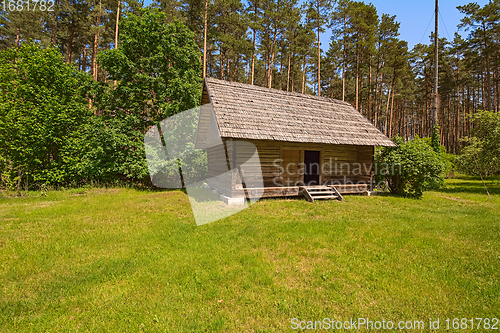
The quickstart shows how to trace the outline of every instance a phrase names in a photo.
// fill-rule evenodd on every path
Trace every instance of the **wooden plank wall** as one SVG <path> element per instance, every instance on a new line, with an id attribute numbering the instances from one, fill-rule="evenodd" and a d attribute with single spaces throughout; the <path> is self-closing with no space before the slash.
<path id="1" fill-rule="evenodd" d="M 228 177 L 227 173 L 229 161 L 227 159 L 226 153 L 223 145 L 218 145 L 208 148 L 207 151 L 208 175 L 209 177 L 208 185 L 223 194 L 227 196 L 231 196 L 232 188 L 232 177 Z"/>
<path id="2" fill-rule="evenodd" d="M 302 176 L 298 174 L 299 170 L 298 163 L 304 161 L 304 151 L 309 150 L 320 151 L 321 171 L 321 182 L 348 181 L 355 183 L 360 180 L 369 181 L 371 177 L 373 166 L 373 155 L 374 147 L 370 146 L 334 145 L 325 144 L 295 143 L 261 140 L 247 140 L 256 146 L 258 150 L 262 169 L 262 173 L 265 187 L 288 186 L 293 186 L 298 181 L 304 180 Z M 291 174 L 287 174 L 286 167 L 289 162 L 296 165 L 289 168 Z M 286 180 L 295 182 L 293 185 L 287 185 Z M 238 156 L 244 159 L 245 155 L 238 152 Z"/>
<path id="3" fill-rule="evenodd" d="M 320 180 L 322 184 L 340 183 L 351 182 L 355 184 L 359 181 L 365 181 L 368 185 L 372 178 L 374 146 L 366 146 L 334 145 L 322 144 L 294 143 L 258 140 L 244 140 L 254 144 L 257 148 L 259 155 L 264 187 L 269 188 L 277 188 L 281 186 L 293 186 L 304 179 L 299 173 L 299 163 L 303 162 L 305 150 L 311 150 L 320 151 L 320 160 L 322 164 L 320 168 Z M 238 197 L 244 195 L 243 187 L 248 188 L 247 184 L 243 186 L 239 172 L 234 166 L 244 163 L 255 151 L 246 147 L 238 147 L 232 139 L 224 139 L 227 151 L 227 157 L 220 148 L 213 147 L 208 150 L 208 157 L 209 175 L 216 178 L 217 182 L 211 185 L 220 192 L 232 197 Z M 255 179 L 256 174 L 246 173 L 243 178 L 250 182 Z M 221 177 L 220 173 L 233 169 L 230 177 Z M 295 165 L 289 168 L 290 174 L 286 172 L 286 166 L 289 162 Z M 221 161 L 227 161 L 227 169 L 223 170 Z"/>
<path id="4" fill-rule="evenodd" d="M 372 176 L 373 164 L 373 156 L 374 146 L 368 146 L 334 145 L 327 145 L 324 150 L 323 159 L 324 166 L 322 168 L 323 173 L 322 182 L 328 181 L 333 182 L 351 182 L 355 183 L 359 181 L 369 182 Z"/>
<path id="5" fill-rule="evenodd" d="M 253 165 L 247 161 L 255 154 L 255 149 L 244 142 L 240 143 L 238 140 L 234 141 L 231 139 L 225 139 L 225 142 L 230 160 L 229 166 L 233 171 L 233 187 L 236 191 L 237 195 L 233 193 L 233 196 L 237 196 L 241 194 L 241 190 L 243 187 L 241 176 L 245 182 L 245 188 L 253 187 L 261 173 L 264 187 L 274 187 L 281 186 L 280 177 L 279 161 L 280 155 L 280 147 L 276 146 L 256 145 L 259 156 L 260 164 Z M 244 163 L 251 168 L 245 168 L 242 175 L 239 172 L 235 167 L 243 164 Z M 277 166 L 273 165 L 274 161 L 278 162 Z M 253 144 L 259 143 L 259 141 L 252 141 Z"/>
<path id="6" fill-rule="evenodd" d="M 358 161 L 364 165 L 372 165 L 371 170 L 368 171 L 370 172 L 365 172 L 362 177 L 357 178 L 361 178 L 367 182 L 369 182 L 373 179 L 374 171 L 374 157 L 375 147 L 371 146 L 359 146 L 358 149 Z"/>
<path id="7" fill-rule="evenodd" d="M 298 182 L 302 181 L 302 177 L 299 173 L 299 164 L 301 161 L 301 149 L 283 149 L 283 162 L 280 164 L 283 168 L 283 175 L 280 180 L 280 184 L 286 186 L 295 186 Z"/>

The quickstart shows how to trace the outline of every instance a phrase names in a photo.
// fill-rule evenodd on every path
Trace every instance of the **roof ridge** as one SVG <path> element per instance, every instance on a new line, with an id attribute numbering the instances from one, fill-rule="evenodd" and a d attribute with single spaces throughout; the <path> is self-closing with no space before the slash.
<path id="1" fill-rule="evenodd" d="M 251 90 L 268 91 L 301 98 L 305 97 L 330 103 L 333 102 L 351 107 L 353 106 L 350 103 L 336 99 L 331 98 L 327 97 L 300 93 L 291 91 L 286 91 L 274 88 L 270 88 L 256 85 L 252 85 L 238 82 L 234 81 L 228 81 L 210 77 L 206 77 L 205 80 L 210 81 L 213 83 L 231 86 L 240 86 L 247 89 Z"/>

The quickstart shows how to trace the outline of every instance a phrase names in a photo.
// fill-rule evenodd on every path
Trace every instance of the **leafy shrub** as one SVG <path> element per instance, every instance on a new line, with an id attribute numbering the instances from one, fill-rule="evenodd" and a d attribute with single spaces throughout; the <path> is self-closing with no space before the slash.
<path id="1" fill-rule="evenodd" d="M 377 150 L 376 159 L 376 183 L 386 182 L 389 190 L 393 194 L 405 197 L 418 198 L 422 197 L 424 191 L 430 189 L 437 188 L 443 184 L 446 167 L 446 162 L 442 154 L 435 152 L 432 146 L 427 143 L 425 139 L 416 138 L 405 143 L 401 137 L 396 137 L 392 139 L 399 147 L 385 147 Z"/>
<path id="2" fill-rule="evenodd" d="M 444 173 L 445 177 L 450 177 L 452 178 L 456 171 L 456 155 L 448 153 L 445 147 L 440 144 L 439 135 L 439 127 L 438 125 L 434 127 L 438 129 L 434 131 L 432 136 L 427 138 L 418 138 L 418 140 L 421 140 L 427 144 L 431 146 L 434 151 L 439 153 L 446 165 Z"/>
<path id="3" fill-rule="evenodd" d="M 119 180 L 146 182 L 148 178 L 148 170 L 146 164 L 142 132 L 135 129 L 132 123 L 116 118 L 93 117 L 83 126 L 78 136 L 73 136 L 71 142 L 64 156 L 67 173 L 71 176 L 71 180 L 82 184 L 92 182 L 100 182 L 109 183 Z"/>
<path id="4" fill-rule="evenodd" d="M 16 187 L 19 193 L 20 184 L 36 183 L 41 184 L 47 183 L 54 184 L 61 183 L 67 180 L 63 159 L 64 151 L 68 146 L 70 137 L 78 134 L 85 120 L 92 116 L 87 97 L 93 83 L 89 74 L 79 71 L 73 66 L 65 63 L 59 50 L 53 47 L 44 48 L 32 43 L 24 43 L 21 47 L 2 51 L 0 57 L 0 149 L 2 156 L 0 164 L 2 179 L 5 187 Z"/>
<path id="5" fill-rule="evenodd" d="M 435 124 L 433 128 L 433 130 L 431 138 L 431 146 L 435 152 L 440 153 L 444 147 L 442 145 L 441 147 L 440 136 L 440 126 L 437 124 Z"/>
<path id="6" fill-rule="evenodd" d="M 456 155 L 446 152 L 446 148 L 442 146 L 441 156 L 442 156 L 445 162 L 446 167 L 445 170 L 445 174 L 447 178 L 453 178 L 457 170 L 456 165 Z"/>
<path id="7" fill-rule="evenodd" d="M 474 116 L 475 126 L 471 133 L 471 136 L 463 139 L 465 145 L 457 159 L 456 158 L 457 167 L 459 171 L 469 175 L 477 175 L 480 170 L 485 176 L 494 175 L 500 175 L 500 114 L 492 112 L 480 112 Z"/>

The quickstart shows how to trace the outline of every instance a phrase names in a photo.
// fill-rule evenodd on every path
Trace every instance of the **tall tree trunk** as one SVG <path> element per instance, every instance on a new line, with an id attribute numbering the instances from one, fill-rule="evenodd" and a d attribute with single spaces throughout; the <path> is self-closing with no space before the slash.
<path id="1" fill-rule="evenodd" d="M 19 47 L 20 45 L 20 30 L 18 26 L 16 29 L 16 46 Z"/>
<path id="2" fill-rule="evenodd" d="M 356 46 L 356 73 L 355 92 L 355 106 L 356 110 L 358 110 L 359 104 L 359 48 L 360 47 Z M 358 39 L 357 40 L 359 43 L 359 31 L 358 29 L 357 37 Z"/>
<path id="3" fill-rule="evenodd" d="M 492 93 L 491 84 L 491 70 L 489 54 L 486 58 L 486 92 L 487 90 L 486 99 L 486 109 L 489 111 L 491 111 L 491 104 L 492 106 L 491 99 L 491 91 Z"/>
<path id="4" fill-rule="evenodd" d="M 386 111 L 386 134 L 390 139 L 390 129 L 389 118 L 390 120 L 389 113 L 390 101 L 392 89 L 392 87 L 390 84 L 389 88 L 387 100 Z"/>
<path id="5" fill-rule="evenodd" d="M 71 63 L 72 59 L 72 51 L 74 35 L 74 26 L 75 25 L 71 24 L 69 38 L 67 52 L 67 59 L 66 63 L 68 64 Z"/>
<path id="6" fill-rule="evenodd" d="M 430 115 L 431 110 L 429 108 L 429 99 L 427 98 L 425 98 L 425 107 L 426 111 L 425 116 L 426 120 L 425 125 L 425 136 L 429 136 L 431 132 Z M 425 92 L 425 96 L 429 96 L 429 92 L 427 82 L 427 78 L 426 76 L 424 80 Z M 424 69 L 424 73 L 428 72 L 427 71 L 425 66 Z"/>
<path id="7" fill-rule="evenodd" d="M 59 9 L 59 0 L 55 0 L 55 5 L 56 11 L 53 12 L 54 18 L 54 23 L 52 27 L 51 36 L 51 43 L 54 45 L 56 45 L 57 34 L 59 22 L 58 18 L 59 14 L 58 7 Z"/>
<path id="8" fill-rule="evenodd" d="M 318 70 L 317 77 L 318 83 L 317 92 L 317 96 L 321 96 L 321 73 L 320 69 L 321 65 L 321 57 L 320 38 L 320 25 L 318 22 L 317 32 L 317 36 L 318 54 Z M 319 1 L 318 3 L 318 18 L 319 16 Z M 319 18 L 318 21 L 319 23 Z"/>
<path id="9" fill-rule="evenodd" d="M 88 45 L 84 44 L 83 54 L 82 57 L 81 70 L 86 71 L 86 67 L 87 53 L 87 46 Z"/>
<path id="10" fill-rule="evenodd" d="M 481 67 L 481 87 L 482 105 L 482 109 L 485 110 L 486 110 L 486 105 L 485 88 L 484 72 L 484 67 Z"/>
<path id="11" fill-rule="evenodd" d="M 240 58 L 239 54 L 236 54 L 234 58 L 235 64 L 235 68 L 233 74 L 233 81 L 238 82 L 240 75 Z"/>
<path id="12" fill-rule="evenodd" d="M 467 126 L 466 109 L 467 107 L 467 113 L 470 108 L 470 97 L 469 86 L 467 85 L 462 88 L 467 91 L 463 92 L 466 93 L 466 103 L 463 103 L 462 108 L 463 106 L 463 136 L 467 136 L 468 135 L 467 130 Z"/>
<path id="13" fill-rule="evenodd" d="M 282 90 L 283 78 L 283 60 L 284 52 L 281 52 L 280 67 L 280 78 L 279 89 Z"/>
<path id="14" fill-rule="evenodd" d="M 370 53 L 369 58 L 369 66 L 368 85 L 368 92 L 367 117 L 370 121 L 371 117 L 371 105 L 372 85 L 372 57 Z"/>
<path id="15" fill-rule="evenodd" d="M 121 2 L 122 1 L 118 0 L 117 5 L 116 23 L 115 28 L 115 37 L 114 48 L 116 49 L 118 48 L 119 32 L 119 23 L 121 4 Z M 118 80 L 114 80 L 113 84 L 116 89 L 117 81 Z"/>
<path id="16" fill-rule="evenodd" d="M 458 51 L 457 53 L 457 80 L 456 78 L 457 84 L 456 91 L 457 95 L 456 100 L 456 113 L 455 126 L 455 136 L 454 153 L 457 154 L 458 152 L 459 147 L 458 142 L 459 144 L 460 130 L 460 83 L 460 59 Z"/>
<path id="17" fill-rule="evenodd" d="M 255 57 L 256 39 L 256 31 L 257 30 L 253 29 L 253 45 L 252 54 L 251 73 L 251 79 L 250 84 L 253 85 L 254 83 L 255 64 Z"/>
<path id="18" fill-rule="evenodd" d="M 452 151 L 451 150 L 451 136 L 450 138 L 451 130 L 453 129 L 451 121 L 451 98 L 448 98 L 448 125 L 446 129 L 446 144 L 445 146 L 448 152 Z"/>
<path id="19" fill-rule="evenodd" d="M 405 128 L 405 137 L 407 141 L 409 140 L 410 136 L 410 128 L 409 126 L 410 122 L 409 120 L 410 116 L 409 112 L 405 112 L 406 114 L 406 118 L 405 116 L 406 121 Z M 403 103 L 403 106 L 406 110 L 406 103 Z"/>
<path id="20" fill-rule="evenodd" d="M 346 82 L 345 78 L 346 66 L 346 36 L 347 32 L 346 25 L 346 15 L 344 15 L 344 29 L 343 48 L 343 58 L 342 77 L 342 100 L 345 101 L 345 88 Z"/>
<path id="21" fill-rule="evenodd" d="M 98 50 L 98 45 L 99 35 L 98 31 L 94 36 L 93 46 L 92 63 L 92 72 L 93 78 L 96 82 L 98 78 L 97 67 L 96 58 Z"/>
<path id="22" fill-rule="evenodd" d="M 271 88 L 272 86 L 272 77 L 274 64 L 275 48 L 276 41 L 277 35 L 277 27 L 275 23 L 274 33 L 271 51 L 271 56 L 269 65 L 268 70 L 268 88 Z"/>
<path id="23" fill-rule="evenodd" d="M 384 73 L 382 73 L 380 79 L 380 89 L 378 102 L 377 113 L 376 112 L 377 117 L 380 117 L 382 112 L 383 98 L 384 77 Z"/>
<path id="24" fill-rule="evenodd" d="M 392 136 L 392 134 L 391 127 L 393 123 L 394 105 L 394 98 L 395 94 L 392 90 L 391 103 L 390 119 L 389 134 L 389 138 L 393 137 Z M 392 84 L 392 86 L 391 84 L 393 90 L 394 90 L 394 79 Z"/>
<path id="25" fill-rule="evenodd" d="M 475 115 L 477 107 L 479 103 L 479 93 L 480 95 L 479 88 L 478 88 L 477 92 L 476 90 L 474 86 L 472 86 L 472 106 L 470 111 L 469 112 L 469 116 Z M 471 132 L 474 127 L 474 122 L 472 121 L 472 117 L 469 117 L 469 133 Z M 477 76 L 477 83 L 480 84 L 481 79 L 478 77 L 480 77 L 480 73 L 478 73 Z M 481 91 L 483 91 L 482 86 L 484 85 L 481 85 Z M 483 111 L 484 109 L 484 104 L 483 105 Z M 484 98 L 483 97 L 483 101 L 484 103 Z M 475 74 L 473 77 L 474 78 Z"/>
<path id="26" fill-rule="evenodd" d="M 380 75 L 379 71 L 380 69 L 380 65 L 378 62 L 377 66 L 376 77 L 375 87 L 374 106 L 373 115 L 373 119 L 375 119 L 378 112 L 380 112 L 381 105 L 380 107 L 379 105 L 379 94 L 381 97 L 382 93 L 382 84 L 380 84 L 380 90 L 379 87 L 379 79 Z M 380 81 L 381 83 L 383 82 L 381 81 Z"/>
<path id="27" fill-rule="evenodd" d="M 268 85 L 269 77 L 269 72 L 271 53 L 271 44 L 272 46 L 271 37 L 271 30 L 269 26 L 267 29 L 268 32 L 267 37 L 268 35 L 267 42 L 266 58 L 265 77 L 265 84 Z"/>
<path id="28" fill-rule="evenodd" d="M 69 38 L 67 50 L 67 64 L 71 63 L 72 59 L 72 51 L 74 35 L 74 23 L 73 14 L 71 18 L 70 29 Z M 72 1 L 72 5 L 74 6 L 74 0 Z"/>
<path id="29" fill-rule="evenodd" d="M 302 94 L 306 93 L 305 92 L 305 87 L 306 71 L 306 55 L 304 55 L 303 66 L 302 84 Z"/>
<path id="30" fill-rule="evenodd" d="M 415 110 L 413 114 L 412 129 L 412 139 L 414 139 L 418 130 L 416 124 L 419 124 L 420 122 L 417 116 L 417 110 Z"/>
<path id="31" fill-rule="evenodd" d="M 203 78 L 207 77 L 206 76 L 207 60 L 207 26 L 208 6 L 208 0 L 205 0 L 204 20 L 204 37 L 203 56 Z"/>
<path id="32" fill-rule="evenodd" d="M 93 50 L 92 61 L 93 77 L 96 82 L 98 79 L 98 74 L 96 58 L 97 56 L 99 45 L 100 23 L 101 25 L 101 0 L 99 2 L 99 11 L 97 16 L 96 27 L 96 32 L 94 36 Z"/>
<path id="33" fill-rule="evenodd" d="M 363 107 L 363 96 L 361 96 L 361 92 L 363 87 L 364 81 L 365 81 L 363 77 L 363 71 L 361 68 L 360 72 L 360 76 L 359 83 L 360 87 L 359 88 L 358 93 L 360 95 L 359 102 L 359 108 L 360 112 L 366 116 L 366 111 Z M 363 54 L 363 52 L 360 52 L 360 64 L 364 63 Z"/>
<path id="34" fill-rule="evenodd" d="M 372 122 L 375 117 L 376 112 L 377 114 L 378 102 L 378 85 L 379 77 L 377 72 L 375 82 L 375 89 L 374 102 L 374 106 L 371 118 L 370 120 L 371 120 Z"/>
<path id="35" fill-rule="evenodd" d="M 290 49 L 289 47 L 288 61 L 287 78 L 287 91 L 289 91 L 289 86 L 290 74 L 291 58 L 291 54 Z"/>
<path id="36" fill-rule="evenodd" d="M 498 66 L 494 71 L 495 90 L 494 97 L 494 106 L 495 112 L 497 112 L 498 113 L 500 108 L 499 103 L 499 90 L 500 90 L 499 86 L 499 82 L 500 80 Z"/>
<path id="37" fill-rule="evenodd" d="M 486 65 L 486 110 L 490 111 L 491 109 L 491 75 L 490 56 L 488 50 L 487 52 L 488 47 L 487 38 L 487 34 L 485 26 L 485 24 L 483 21 L 484 46 L 484 53 L 487 53 L 482 55 L 485 59 Z"/>
<path id="38" fill-rule="evenodd" d="M 115 30 L 115 43 L 114 48 L 117 49 L 118 47 L 119 28 L 120 11 L 121 7 L 121 2 L 122 1 L 118 0 L 117 5 L 116 21 Z"/>
<path id="39" fill-rule="evenodd" d="M 220 79 L 223 80 L 224 78 L 224 53 L 221 45 L 220 52 Z"/>
<path id="40" fill-rule="evenodd" d="M 497 52 L 496 59 L 497 66 L 496 69 L 496 91 L 495 95 L 496 105 L 496 112 L 500 112 L 500 67 L 499 69 L 500 63 L 500 57 Z"/>

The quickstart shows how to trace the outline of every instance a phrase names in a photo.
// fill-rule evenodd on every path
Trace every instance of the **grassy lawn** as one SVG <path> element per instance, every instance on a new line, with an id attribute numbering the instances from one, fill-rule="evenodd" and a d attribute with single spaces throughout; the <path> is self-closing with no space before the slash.
<path id="1" fill-rule="evenodd" d="M 79 331 L 106 332 L 276 332 L 291 331 L 291 319 L 320 320 L 326 317 L 346 320 L 361 317 L 377 320 L 423 320 L 427 324 L 430 318 L 500 318 L 500 180 L 488 180 L 488 185 L 494 201 L 489 200 L 479 180 L 463 178 L 449 181 L 443 190 L 426 193 L 421 201 L 387 196 L 363 197 L 350 195 L 345 202 L 322 202 L 313 204 L 300 200 L 264 200 L 237 214 L 220 221 L 197 227 L 192 216 L 187 196 L 181 191 L 150 192 L 127 189 L 101 189 L 54 191 L 44 197 L 0 198 L 0 331 L 74 332 Z"/>

